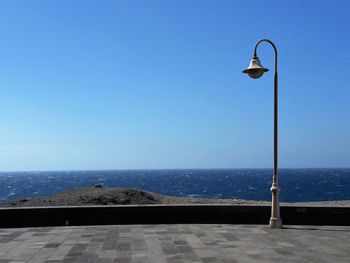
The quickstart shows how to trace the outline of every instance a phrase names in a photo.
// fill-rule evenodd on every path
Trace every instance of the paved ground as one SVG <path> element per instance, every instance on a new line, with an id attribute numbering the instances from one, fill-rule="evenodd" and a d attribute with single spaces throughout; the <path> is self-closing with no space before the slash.
<path id="1" fill-rule="evenodd" d="M 313 227 L 293 226 L 280 230 L 272 230 L 260 225 L 142 225 L 136 226 L 94 226 L 0 229 L 0 263 L 18 262 L 29 262 L 33 263 L 48 262 L 54 263 L 83 262 L 101 262 L 105 263 L 114 262 L 162 263 L 193 262 L 203 263 L 218 262 L 350 262 L 350 227 Z"/>

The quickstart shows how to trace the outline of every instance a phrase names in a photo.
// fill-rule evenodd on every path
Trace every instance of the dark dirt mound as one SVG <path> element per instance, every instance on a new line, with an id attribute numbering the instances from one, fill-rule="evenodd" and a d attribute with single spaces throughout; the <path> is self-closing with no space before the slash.
<path id="1" fill-rule="evenodd" d="M 73 206 L 96 205 L 108 205 L 143 204 L 158 204 L 162 203 L 162 196 L 154 193 L 147 192 L 142 190 L 134 189 L 110 188 L 102 188 L 95 185 L 87 188 L 73 189 L 62 192 L 51 196 L 47 196 L 27 198 L 0 203 L 0 206 L 13 207 L 49 206 Z"/>
<path id="2" fill-rule="evenodd" d="M 46 196 L 26 198 L 4 202 L 0 203 L 0 207 L 29 207 L 52 206 L 78 206 L 101 205 L 134 205 L 157 204 L 232 204 L 249 203 L 249 201 L 233 199 L 213 199 L 191 198 L 182 198 L 162 195 L 138 189 L 128 188 L 104 188 L 100 185 L 93 185 L 86 188 L 71 189 L 51 196 Z"/>

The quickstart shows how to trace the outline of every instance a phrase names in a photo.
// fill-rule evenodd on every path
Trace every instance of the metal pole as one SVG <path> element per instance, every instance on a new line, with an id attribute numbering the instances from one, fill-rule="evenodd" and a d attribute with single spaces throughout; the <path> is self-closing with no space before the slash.
<path id="1" fill-rule="evenodd" d="M 274 162 L 273 177 L 272 186 L 270 190 L 272 194 L 272 203 L 271 216 L 269 224 L 270 229 L 271 228 L 282 228 L 282 222 L 280 216 L 279 194 L 280 188 L 279 189 L 278 174 L 278 76 L 277 71 L 274 76 Z"/>
<path id="2" fill-rule="evenodd" d="M 282 228 L 282 221 L 280 217 L 279 193 L 280 191 L 278 179 L 278 83 L 277 60 L 277 49 L 273 42 L 267 39 L 262 39 L 257 42 L 254 49 L 254 57 L 257 57 L 257 53 L 256 55 L 258 45 L 262 42 L 267 42 L 272 45 L 275 52 L 274 75 L 274 161 L 273 172 L 272 185 L 270 190 L 272 194 L 272 199 L 271 216 L 269 224 L 269 228 Z"/>

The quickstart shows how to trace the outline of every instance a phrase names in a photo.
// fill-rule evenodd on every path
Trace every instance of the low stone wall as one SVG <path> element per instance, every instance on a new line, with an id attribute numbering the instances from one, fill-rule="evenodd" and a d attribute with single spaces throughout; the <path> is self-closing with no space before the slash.
<path id="1" fill-rule="evenodd" d="M 270 206 L 218 205 L 123 205 L 119 206 L 92 206 L 70 207 L 54 207 L 0 208 L 0 227 L 27 227 L 50 226 L 79 225 L 101 225 L 124 224 L 268 224 L 270 216 Z M 299 207 L 295 206 L 291 207 L 286 206 L 281 208 L 281 215 L 283 224 L 288 225 L 350 225 L 350 207 Z"/>

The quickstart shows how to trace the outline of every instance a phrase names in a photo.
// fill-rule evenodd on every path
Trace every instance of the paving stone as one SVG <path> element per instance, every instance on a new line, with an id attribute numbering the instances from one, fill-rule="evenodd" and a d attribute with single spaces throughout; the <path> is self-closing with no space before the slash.
<path id="1" fill-rule="evenodd" d="M 197 261 L 201 262 L 200 258 L 193 252 L 194 253 L 190 253 L 182 254 L 182 258 L 186 261 L 195 262 L 199 262 Z"/>
<path id="2" fill-rule="evenodd" d="M 43 248 L 39 250 L 38 253 L 37 253 L 27 261 L 25 262 L 28 263 L 38 263 L 45 262 L 52 253 L 53 253 L 54 249 L 55 248 Z"/>
<path id="3" fill-rule="evenodd" d="M 218 259 L 215 257 L 208 257 L 204 258 L 201 258 L 202 262 L 205 263 L 214 263 L 218 262 Z"/>
<path id="4" fill-rule="evenodd" d="M 175 245 L 171 243 L 167 242 L 168 243 L 161 243 L 162 250 L 165 255 L 173 254 L 177 254 L 178 252 Z"/>
<path id="5" fill-rule="evenodd" d="M 143 253 L 139 254 L 133 254 L 131 258 L 131 262 L 134 263 L 152 263 L 154 262 L 150 262 L 149 258 L 146 253 Z"/>
<path id="6" fill-rule="evenodd" d="M 96 237 L 92 239 L 91 242 L 97 242 L 95 243 L 104 242 L 105 238 L 101 237 L 102 238 Z"/>
<path id="7" fill-rule="evenodd" d="M 131 250 L 131 243 L 121 242 L 122 243 L 118 243 L 117 246 L 117 250 Z"/>
<path id="8" fill-rule="evenodd" d="M 221 235 L 227 239 L 227 240 L 232 241 L 236 241 L 240 240 L 231 233 L 224 233 Z"/>
<path id="9" fill-rule="evenodd" d="M 115 261 L 113 259 L 109 258 L 100 258 L 98 259 L 97 259 L 96 263 L 114 263 Z"/>
<path id="10" fill-rule="evenodd" d="M 128 258 L 128 257 L 124 258 L 116 258 L 114 262 L 117 263 L 131 263 L 131 257 Z"/>
<path id="11" fill-rule="evenodd" d="M 183 262 L 183 259 L 181 255 L 177 255 L 173 256 L 169 256 L 166 260 L 167 263 L 176 263 Z"/>
<path id="12" fill-rule="evenodd" d="M 56 248 L 61 244 L 59 243 L 48 243 L 43 247 L 48 248 Z"/>
<path id="13" fill-rule="evenodd" d="M 116 253 L 117 252 L 113 249 L 114 250 L 101 250 L 99 253 L 99 257 L 102 258 L 114 258 Z"/>

